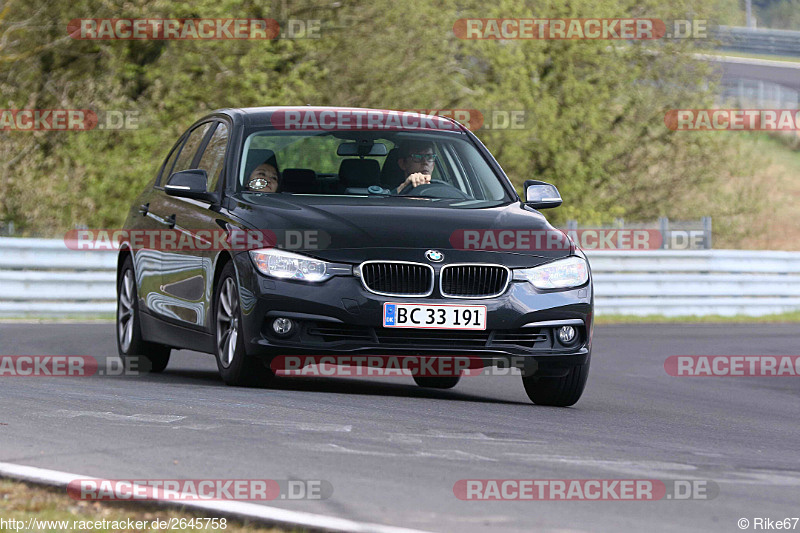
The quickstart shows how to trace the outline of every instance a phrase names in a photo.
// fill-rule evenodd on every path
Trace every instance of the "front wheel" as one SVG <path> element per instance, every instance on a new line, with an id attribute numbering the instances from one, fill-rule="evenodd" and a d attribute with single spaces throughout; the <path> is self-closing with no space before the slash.
<path id="1" fill-rule="evenodd" d="M 544 377 L 526 376 L 522 377 L 524 388 L 530 400 L 536 404 L 541 405 L 565 407 L 573 405 L 580 399 L 584 390 L 589 371 L 589 360 L 584 364 L 574 366 L 564 377 Z"/>
<path id="2" fill-rule="evenodd" d="M 264 360 L 250 356 L 246 354 L 242 331 L 241 309 L 235 271 L 232 263 L 227 263 L 223 269 L 215 293 L 215 352 L 219 373 L 226 385 L 241 386 L 266 386 L 275 375 L 267 368 Z"/>
<path id="3" fill-rule="evenodd" d="M 140 364 L 138 369 L 155 373 L 161 373 L 167 366 L 170 358 L 171 350 L 169 346 L 144 341 L 141 332 L 141 324 L 139 316 L 137 292 L 132 261 L 130 256 L 126 256 L 118 279 L 117 294 L 117 310 L 116 321 L 118 352 L 122 360 L 131 360 L 143 356 L 146 369 Z"/>

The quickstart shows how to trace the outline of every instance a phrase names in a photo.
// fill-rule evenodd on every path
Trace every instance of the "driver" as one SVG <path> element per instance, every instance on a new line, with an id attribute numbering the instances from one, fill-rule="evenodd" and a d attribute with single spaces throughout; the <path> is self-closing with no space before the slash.
<path id="1" fill-rule="evenodd" d="M 400 169 L 404 172 L 406 177 L 404 182 L 397 187 L 396 192 L 398 194 L 407 187 L 413 188 L 426 183 L 430 183 L 432 173 L 436 159 L 433 143 L 428 141 L 415 141 L 405 141 L 400 144 L 397 163 Z"/>

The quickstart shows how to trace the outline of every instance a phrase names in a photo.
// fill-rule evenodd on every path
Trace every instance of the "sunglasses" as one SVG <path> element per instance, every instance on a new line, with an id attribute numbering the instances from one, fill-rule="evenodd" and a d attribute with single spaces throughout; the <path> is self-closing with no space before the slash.
<path id="1" fill-rule="evenodd" d="M 409 154 L 409 156 L 413 161 L 418 162 L 435 162 L 437 158 L 437 154 Z"/>

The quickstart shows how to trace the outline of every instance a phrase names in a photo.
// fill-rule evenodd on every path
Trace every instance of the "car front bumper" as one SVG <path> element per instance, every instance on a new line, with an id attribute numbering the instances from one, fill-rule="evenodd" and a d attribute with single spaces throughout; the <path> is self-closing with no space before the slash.
<path id="1" fill-rule="evenodd" d="M 322 283 L 310 283 L 269 278 L 257 272 L 246 253 L 235 258 L 239 282 L 245 344 L 249 356 L 264 356 L 299 354 L 458 355 L 480 358 L 487 365 L 506 365 L 514 358 L 529 358 L 536 362 L 537 375 L 564 375 L 575 365 L 586 363 L 591 352 L 593 293 L 591 282 L 575 290 L 539 291 L 527 282 L 512 281 L 505 292 L 498 297 L 481 299 L 460 299 L 431 296 L 422 298 L 381 296 L 368 291 L 356 276 L 336 276 Z M 387 302 L 480 305 L 487 306 L 486 331 L 383 328 L 383 305 Z M 578 340 L 568 347 L 557 341 L 556 329 L 565 324 L 573 325 L 578 332 Z M 281 317 L 292 319 L 292 335 L 280 336 L 273 331 L 272 321 Z"/>

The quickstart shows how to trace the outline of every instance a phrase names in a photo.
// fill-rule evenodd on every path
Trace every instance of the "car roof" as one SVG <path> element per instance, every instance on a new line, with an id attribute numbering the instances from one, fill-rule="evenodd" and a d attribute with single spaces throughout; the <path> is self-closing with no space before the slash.
<path id="1" fill-rule="evenodd" d="M 393 120 L 411 120 L 420 125 L 410 129 L 417 129 L 441 131 L 462 132 L 464 127 L 452 118 L 445 116 L 420 113 L 414 111 L 345 107 L 305 106 L 268 106 L 264 107 L 236 108 L 227 108 L 215 110 L 211 115 L 228 115 L 235 124 L 240 124 L 244 126 L 274 126 L 273 117 L 284 116 L 288 112 L 292 112 L 319 117 L 321 113 L 325 113 L 329 116 L 340 117 L 369 114 L 382 123 Z M 404 130 L 405 128 L 400 127 L 395 129 Z M 355 127 L 346 129 L 360 129 Z"/>

